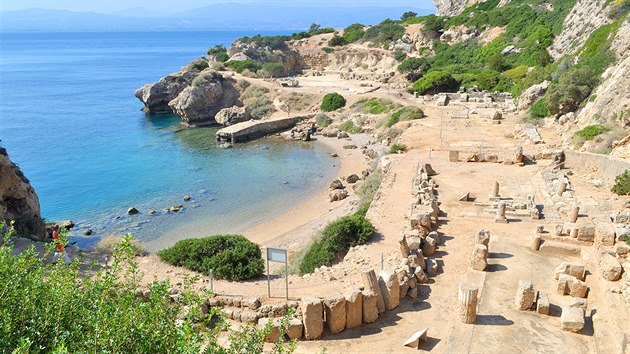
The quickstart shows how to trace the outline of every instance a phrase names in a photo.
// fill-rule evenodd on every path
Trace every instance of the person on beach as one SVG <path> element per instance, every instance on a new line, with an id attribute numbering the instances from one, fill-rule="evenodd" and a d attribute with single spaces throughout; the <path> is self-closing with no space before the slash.
<path id="1" fill-rule="evenodd" d="M 53 240 L 56 244 L 56 248 L 55 252 L 53 256 L 53 264 L 57 262 L 58 258 L 62 258 L 66 263 L 71 263 L 71 259 L 70 258 L 66 253 L 65 248 L 61 240 L 60 239 L 60 229 L 59 225 L 56 225 L 53 230 L 52 236 Z"/>
<path id="2" fill-rule="evenodd" d="M 316 123 L 314 121 L 311 125 L 310 130 L 309 128 L 310 135 L 315 135 L 317 131 Z"/>

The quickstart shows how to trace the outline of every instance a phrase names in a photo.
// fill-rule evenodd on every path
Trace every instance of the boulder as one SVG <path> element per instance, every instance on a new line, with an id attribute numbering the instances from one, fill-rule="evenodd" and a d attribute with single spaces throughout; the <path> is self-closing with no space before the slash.
<path id="1" fill-rule="evenodd" d="M 264 318 L 258 319 L 258 327 L 262 329 L 269 325 L 270 331 L 268 335 L 264 339 L 265 342 L 271 343 L 275 343 L 279 338 L 281 323 L 280 319 Z"/>
<path id="2" fill-rule="evenodd" d="M 435 245 L 440 245 L 442 242 L 440 237 L 437 231 L 431 231 L 433 232 L 429 232 L 429 235 L 428 233 L 427 238 L 430 238 L 434 240 L 435 241 Z"/>
<path id="3" fill-rule="evenodd" d="M 430 238 L 427 237 L 422 243 L 422 251 L 424 255 L 430 256 L 434 254 L 435 253 L 436 243 L 434 239 Z"/>
<path id="4" fill-rule="evenodd" d="M 251 297 L 253 298 L 246 298 L 241 301 L 241 305 L 242 307 L 246 307 L 252 310 L 257 310 L 261 307 L 261 303 L 260 299 L 256 297 Z"/>
<path id="5" fill-rule="evenodd" d="M 476 244 L 473 248 L 472 256 L 471 261 L 471 265 L 472 269 L 479 271 L 484 271 L 487 266 L 488 248 L 482 244 Z"/>
<path id="6" fill-rule="evenodd" d="M 287 334 L 290 340 L 294 340 L 299 339 L 302 337 L 303 331 L 304 326 L 301 320 L 296 318 L 291 318 L 288 323 L 287 328 Z"/>
<path id="7" fill-rule="evenodd" d="M 578 332 L 582 330 L 585 324 L 584 317 L 584 309 L 577 307 L 566 307 L 568 308 L 563 308 L 561 316 L 561 329 L 565 331 Z"/>
<path id="8" fill-rule="evenodd" d="M 519 96 L 518 109 L 523 110 L 529 107 L 545 94 L 550 85 L 550 81 L 543 81 L 542 83 L 532 86 L 528 88 Z"/>
<path id="9" fill-rule="evenodd" d="M 323 333 L 324 320 L 323 317 L 324 311 L 322 301 L 320 298 L 310 297 L 302 298 L 301 308 L 304 327 L 304 337 L 307 339 L 312 340 L 320 338 Z"/>
<path id="10" fill-rule="evenodd" d="M 535 293 L 533 285 L 530 281 L 520 280 L 516 294 L 515 301 L 515 305 L 518 310 L 525 311 L 531 310 L 536 296 L 536 291 Z"/>
<path id="11" fill-rule="evenodd" d="M 600 273 L 604 279 L 611 281 L 616 281 L 620 279 L 623 270 L 621 265 L 619 261 L 615 257 L 607 253 L 602 255 L 602 257 L 599 262 L 599 267 Z"/>
<path id="12" fill-rule="evenodd" d="M 359 181 L 360 180 L 359 176 L 355 174 L 351 174 L 346 178 L 346 182 L 353 184 Z"/>
<path id="13" fill-rule="evenodd" d="M 356 289 L 346 296 L 346 328 L 350 329 L 357 327 L 361 325 L 363 320 L 362 316 L 363 308 L 363 295 L 361 291 Z"/>
<path id="14" fill-rule="evenodd" d="M 233 106 L 228 108 L 224 108 L 218 111 L 214 118 L 217 123 L 224 126 L 228 126 L 237 123 L 247 121 L 251 119 L 251 114 L 243 107 Z"/>
<path id="15" fill-rule="evenodd" d="M 398 279 L 396 273 L 383 270 L 379 275 L 379 279 L 378 279 L 381 292 L 383 296 L 384 301 L 386 310 L 390 310 L 394 309 L 398 307 L 400 302 L 400 287 Z"/>
<path id="16" fill-rule="evenodd" d="M 330 190 L 345 189 L 345 187 L 342 182 L 338 179 L 335 179 L 330 183 L 329 188 Z"/>
<path id="17" fill-rule="evenodd" d="M 362 317 L 363 323 L 369 324 L 375 322 L 378 318 L 378 313 L 379 315 L 377 304 L 377 294 L 371 291 L 364 291 L 362 294 Z"/>
<path id="18" fill-rule="evenodd" d="M 346 299 L 340 294 L 335 294 L 324 299 L 324 303 L 326 323 L 329 330 L 332 334 L 340 333 L 342 331 L 346 328 Z"/>
<path id="19" fill-rule="evenodd" d="M 326 137 L 337 137 L 340 132 L 339 129 L 332 127 L 328 126 L 330 127 L 328 127 L 321 129 L 320 134 Z"/>
<path id="20" fill-rule="evenodd" d="M 177 72 L 162 78 L 156 83 L 151 84 L 147 84 L 135 91 L 135 96 L 144 103 L 143 111 L 147 113 L 173 113 L 169 103 L 177 97 L 184 89 L 190 85 L 196 73 L 192 72 Z"/>
<path id="21" fill-rule="evenodd" d="M 433 258 L 427 258 L 426 261 L 426 270 L 428 275 L 432 277 L 436 276 L 438 274 L 439 270 L 438 264 L 436 262 Z"/>
<path id="22" fill-rule="evenodd" d="M 241 322 L 251 324 L 256 324 L 258 320 L 259 316 L 257 312 L 252 311 L 248 310 L 243 310 L 241 313 L 240 318 Z"/>
<path id="23" fill-rule="evenodd" d="M 134 207 L 130 207 L 129 209 L 128 207 L 127 214 L 130 215 L 135 215 L 139 213 L 138 209 Z"/>
<path id="24" fill-rule="evenodd" d="M 330 202 L 340 201 L 348 197 L 348 192 L 344 189 L 335 189 L 329 193 L 329 198 Z"/>
<path id="25" fill-rule="evenodd" d="M 424 270 L 421 268 L 416 268 L 414 274 L 419 284 L 424 284 L 428 282 L 428 277 Z"/>

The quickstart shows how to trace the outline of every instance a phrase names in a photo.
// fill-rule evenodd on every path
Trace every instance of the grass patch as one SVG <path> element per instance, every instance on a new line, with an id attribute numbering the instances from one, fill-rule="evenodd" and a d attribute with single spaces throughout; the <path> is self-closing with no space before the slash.
<path id="1" fill-rule="evenodd" d="M 425 117 L 423 110 L 417 107 L 410 106 L 412 107 L 406 107 L 399 110 L 391 115 L 385 124 L 386 127 L 390 128 L 395 124 L 401 121 L 413 120 L 420 119 Z"/>
<path id="2" fill-rule="evenodd" d="M 353 121 L 349 119 L 345 121 L 339 125 L 338 129 L 345 132 L 355 134 L 360 133 L 363 129 L 359 126 L 355 125 Z"/>
<path id="3" fill-rule="evenodd" d="M 548 108 L 547 107 L 546 99 L 543 97 L 535 102 L 530 108 L 529 113 L 531 117 L 535 119 L 542 118 L 549 116 L 551 114 Z"/>
<path id="4" fill-rule="evenodd" d="M 398 143 L 394 143 L 396 144 L 392 144 L 390 148 L 390 153 L 395 154 L 399 153 L 403 153 L 407 151 L 407 146 L 404 144 Z"/>
<path id="5" fill-rule="evenodd" d="M 357 192 L 361 199 L 361 204 L 365 205 L 369 205 L 373 199 L 381 184 L 383 179 L 383 174 L 381 170 L 376 170 L 366 177 L 362 184 L 360 186 Z"/>
<path id="6" fill-rule="evenodd" d="M 380 98 L 372 97 L 374 98 L 360 100 L 352 106 L 355 107 L 360 107 L 363 112 L 373 114 L 379 114 L 386 113 L 396 108 L 396 104 L 394 104 L 391 100 Z"/>
<path id="7" fill-rule="evenodd" d="M 579 137 L 587 141 L 593 140 L 595 137 L 599 135 L 609 131 L 610 130 L 608 127 L 601 125 L 590 125 L 580 130 L 575 133 L 575 136 Z"/>
<path id="8" fill-rule="evenodd" d="M 329 116 L 323 113 L 319 113 L 315 118 L 317 126 L 321 127 L 322 128 L 328 127 L 333 121 Z"/>

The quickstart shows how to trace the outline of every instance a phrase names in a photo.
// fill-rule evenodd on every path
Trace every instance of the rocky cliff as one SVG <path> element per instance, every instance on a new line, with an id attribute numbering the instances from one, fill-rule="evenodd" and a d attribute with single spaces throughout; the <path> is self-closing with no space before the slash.
<path id="1" fill-rule="evenodd" d="M 485 0 L 432 0 L 437 9 L 437 14 L 440 16 L 455 16 L 461 13 L 468 7 L 478 3 L 485 2 Z"/>
<path id="2" fill-rule="evenodd" d="M 0 220 L 11 221 L 15 221 L 15 228 L 21 236 L 26 236 L 38 239 L 43 239 L 46 235 L 46 231 L 45 226 L 41 218 L 39 200 L 34 190 L 29 181 L 23 174 L 17 165 L 10 160 L 6 150 L 0 146 Z"/>

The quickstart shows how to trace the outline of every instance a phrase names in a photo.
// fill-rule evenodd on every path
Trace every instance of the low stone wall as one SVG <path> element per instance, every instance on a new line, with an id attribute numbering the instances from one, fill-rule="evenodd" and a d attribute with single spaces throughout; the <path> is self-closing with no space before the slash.
<path id="1" fill-rule="evenodd" d="M 582 152 L 569 151 L 565 151 L 566 157 L 566 163 L 567 167 L 575 169 L 584 169 L 588 170 L 597 169 L 598 175 L 608 183 L 614 183 L 616 176 L 622 173 L 626 170 L 630 170 L 630 162 L 623 160 L 609 157 L 605 155 Z"/>
<path id="2" fill-rule="evenodd" d="M 311 116 L 295 116 L 293 117 L 289 117 L 259 120 L 251 120 L 246 122 L 238 123 L 220 130 L 216 134 L 218 139 L 224 141 L 231 141 L 232 143 L 243 142 L 291 128 L 300 121 L 313 117 Z"/>

